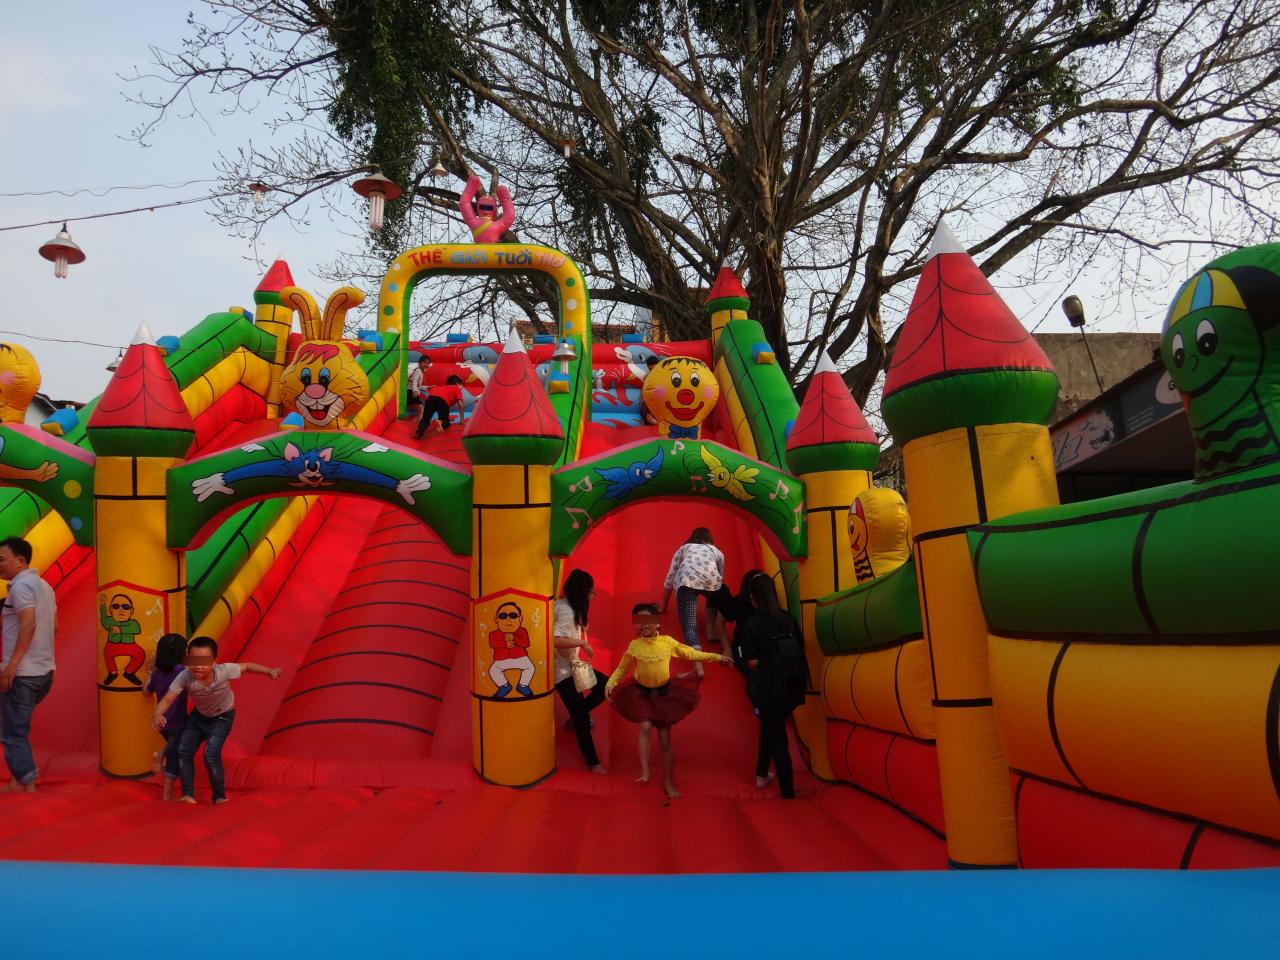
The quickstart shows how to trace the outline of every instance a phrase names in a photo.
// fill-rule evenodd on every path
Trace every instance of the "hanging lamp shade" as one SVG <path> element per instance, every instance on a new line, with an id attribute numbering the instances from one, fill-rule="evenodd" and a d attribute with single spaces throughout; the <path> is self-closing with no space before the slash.
<path id="1" fill-rule="evenodd" d="M 386 201 L 398 199 L 402 194 L 402 188 L 376 170 L 369 175 L 356 181 L 351 185 L 354 191 L 369 200 L 368 224 L 371 230 L 379 230 L 383 226 Z"/>
<path id="2" fill-rule="evenodd" d="M 446 176 L 448 172 L 441 162 L 437 159 L 432 167 L 429 171 L 432 177 L 438 179 Z"/>
<path id="3" fill-rule="evenodd" d="M 67 278 L 68 264 L 79 264 L 87 258 L 82 250 L 72 239 L 64 222 L 61 229 L 54 238 L 42 245 L 38 252 L 44 258 L 51 261 L 55 264 L 55 277 L 62 279 Z"/>
<path id="4" fill-rule="evenodd" d="M 123 349 L 121 348 L 117 357 L 106 366 L 106 370 L 113 373 L 119 368 L 123 360 Z"/>
<path id="5" fill-rule="evenodd" d="M 265 196 L 271 189 L 269 186 L 259 181 L 249 183 L 247 188 L 252 194 L 255 209 L 261 209 L 264 202 Z"/>

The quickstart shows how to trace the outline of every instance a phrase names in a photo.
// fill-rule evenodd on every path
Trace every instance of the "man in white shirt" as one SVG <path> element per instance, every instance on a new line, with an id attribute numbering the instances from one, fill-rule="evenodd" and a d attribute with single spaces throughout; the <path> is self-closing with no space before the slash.
<path id="1" fill-rule="evenodd" d="M 30 565 L 33 550 L 25 539 L 11 537 L 0 542 L 0 577 L 9 582 L 8 595 L 3 605 L 2 642 L 0 649 L 0 737 L 11 779 L 3 789 L 7 792 L 21 791 L 34 792 L 39 773 L 29 742 L 31 721 L 35 708 L 47 695 L 52 685 L 54 673 L 54 635 L 56 623 L 56 602 L 53 590 Z"/>

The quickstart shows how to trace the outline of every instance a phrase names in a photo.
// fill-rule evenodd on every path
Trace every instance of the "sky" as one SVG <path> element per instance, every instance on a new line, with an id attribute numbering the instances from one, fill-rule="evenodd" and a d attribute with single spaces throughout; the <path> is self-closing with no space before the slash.
<path id="1" fill-rule="evenodd" d="M 149 62 L 148 44 L 175 49 L 184 33 L 187 6 L 170 2 L 93 3 L 75 0 L 58 6 L 56 31 L 43 4 L 22 5 L 6 11 L 5 52 L 0 68 L 0 227 L 131 208 L 204 195 L 216 185 L 202 182 L 181 189 L 121 190 L 101 196 L 15 196 L 11 194 L 126 185 L 171 184 L 216 178 L 214 162 L 220 150 L 247 141 L 269 147 L 272 133 L 261 118 L 209 116 L 208 121 L 170 119 L 143 149 L 127 136 L 152 114 L 125 99 L 132 86 L 120 77 Z M 246 240 L 231 237 L 212 220 L 207 204 L 67 224 L 87 258 L 64 280 L 55 279 L 53 265 L 39 256 L 36 249 L 56 234 L 61 224 L 0 232 L 0 280 L 11 304 L 0 322 L 0 339 L 25 345 L 41 365 L 43 391 L 56 400 L 89 400 L 104 388 L 110 376 L 105 368 L 145 321 L 156 336 L 183 334 L 207 315 L 237 304 L 252 308 L 252 294 L 264 271 Z M 336 244 L 347 239 L 320 215 L 306 233 L 283 221 L 269 225 L 258 248 L 269 260 L 280 254 L 289 262 L 296 283 L 320 294 L 334 285 L 315 278 L 310 269 L 332 259 Z M 105 344 L 101 346 L 35 340 L 32 335 Z M 361 212 L 352 193 L 353 224 Z"/>
<path id="2" fill-rule="evenodd" d="M 153 114 L 126 98 L 139 89 L 122 78 L 150 62 L 149 45 L 175 51 L 186 32 L 187 5 L 147 0 L 116 4 L 71 0 L 56 7 L 56 24 L 42 5 L 25 4 L 6 12 L 5 51 L 0 67 L 0 228 L 200 197 L 215 187 L 210 181 L 175 189 L 119 190 L 99 196 L 88 193 L 31 195 L 53 191 L 214 180 L 217 154 L 248 143 L 269 150 L 274 134 L 266 111 L 250 115 L 171 118 L 141 147 L 127 135 Z M 308 227 L 279 221 L 268 224 L 255 252 L 246 240 L 229 236 L 211 217 L 208 203 L 67 224 L 88 258 L 64 280 L 54 279 L 53 265 L 39 257 L 37 248 L 55 235 L 61 223 L 0 232 L 0 279 L 11 306 L 0 322 L 0 339 L 25 345 L 41 364 L 43 391 L 56 400 L 88 401 L 105 387 L 110 375 L 105 368 L 145 320 L 154 335 L 180 335 L 209 314 L 236 305 L 252 307 L 252 292 L 272 258 L 284 256 L 297 283 L 323 299 L 334 285 L 312 273 L 351 243 L 364 212 L 352 192 L 349 224 L 336 223 L 320 210 Z M 1005 290 L 998 274 L 993 282 L 1028 327 L 1051 333 L 1069 330 L 1056 305 L 1065 290 L 1050 284 L 1039 290 Z M 1158 305 L 1144 304 L 1098 323 L 1102 329 L 1158 330 L 1162 318 Z M 1072 290 L 1089 299 L 1091 277 L 1083 275 Z"/>

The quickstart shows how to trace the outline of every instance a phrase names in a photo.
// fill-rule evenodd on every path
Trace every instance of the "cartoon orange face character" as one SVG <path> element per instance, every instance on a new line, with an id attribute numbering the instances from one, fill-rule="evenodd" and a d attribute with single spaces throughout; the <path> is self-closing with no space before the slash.
<path id="1" fill-rule="evenodd" d="M 40 386 L 41 378 L 35 359 L 27 349 L 18 344 L 0 343 L 0 422 L 23 423 L 25 412 Z"/>
<path id="2" fill-rule="evenodd" d="M 855 499 L 848 514 L 848 536 L 851 549 L 855 557 L 866 553 L 869 545 L 869 539 L 866 518 L 861 500 Z"/>
<path id="3" fill-rule="evenodd" d="M 644 404 L 658 422 L 660 437 L 700 439 L 700 426 L 711 413 L 719 397 L 719 388 L 713 372 L 705 363 L 689 357 L 669 357 L 660 361 L 650 370 L 643 383 L 642 396 Z"/>
<path id="4" fill-rule="evenodd" d="M 286 408 L 297 411 L 302 417 L 306 428 L 321 429 L 332 426 L 345 412 L 355 412 L 367 401 L 369 389 L 367 377 L 347 348 L 339 343 L 321 343 L 311 342 L 300 345 L 292 363 L 282 373 L 281 400 Z"/>

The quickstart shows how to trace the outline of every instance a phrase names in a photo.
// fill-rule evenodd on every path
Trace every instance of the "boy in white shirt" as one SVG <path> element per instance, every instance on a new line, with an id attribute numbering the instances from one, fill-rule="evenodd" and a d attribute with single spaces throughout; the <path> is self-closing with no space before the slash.
<path id="1" fill-rule="evenodd" d="M 193 706 L 179 744 L 179 763 L 182 794 L 179 801 L 194 804 L 194 756 L 201 743 L 205 743 L 204 761 L 209 777 L 215 805 L 227 801 L 221 752 L 235 718 L 235 699 L 229 683 L 244 673 L 259 673 L 277 680 L 282 672 L 279 668 L 269 668 L 252 662 L 219 664 L 217 660 L 217 642 L 209 637 L 196 637 L 189 644 L 183 663 L 186 668 L 174 680 L 167 693 L 156 706 L 151 725 L 162 731 L 166 724 L 165 714 L 173 702 L 185 689 Z"/>
<path id="2" fill-rule="evenodd" d="M 425 381 L 425 377 L 431 366 L 431 358 L 423 352 L 416 365 L 409 372 L 407 388 L 407 408 L 421 405 L 424 401 L 428 386 Z M 406 414 L 406 419 L 410 418 Z"/>

